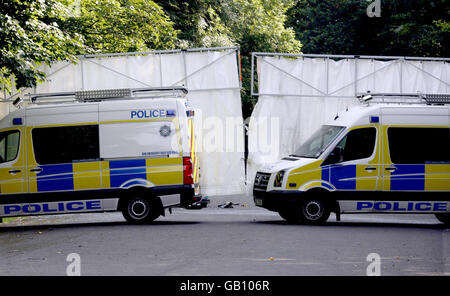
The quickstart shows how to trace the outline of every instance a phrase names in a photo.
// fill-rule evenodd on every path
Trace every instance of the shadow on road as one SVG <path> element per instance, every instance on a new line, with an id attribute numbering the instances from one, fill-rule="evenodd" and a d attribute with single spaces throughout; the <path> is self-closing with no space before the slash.
<path id="1" fill-rule="evenodd" d="M 125 227 L 150 227 L 170 225 L 184 225 L 197 224 L 201 222 L 189 221 L 155 221 L 151 223 L 145 224 L 131 224 L 125 221 L 114 221 L 112 222 L 94 222 L 78 223 L 56 224 L 46 224 L 38 225 L 40 224 L 30 225 L 16 225 L 0 226 L 0 233 L 12 231 L 23 231 L 53 229 L 67 229 L 71 228 L 92 227 L 118 226 Z"/>
<path id="2" fill-rule="evenodd" d="M 362 221 L 354 222 L 349 221 L 343 222 L 327 222 L 322 225 L 310 225 L 302 223 L 289 223 L 283 220 L 278 221 L 270 220 L 265 221 L 256 221 L 252 223 L 271 225 L 283 225 L 297 226 L 325 228 L 332 227 L 367 227 L 390 228 L 394 227 L 401 228 L 405 228 L 428 229 L 439 229 L 444 230 L 449 229 L 449 227 L 439 223 L 433 224 L 425 224 L 398 222 L 369 222 L 360 222 Z"/>

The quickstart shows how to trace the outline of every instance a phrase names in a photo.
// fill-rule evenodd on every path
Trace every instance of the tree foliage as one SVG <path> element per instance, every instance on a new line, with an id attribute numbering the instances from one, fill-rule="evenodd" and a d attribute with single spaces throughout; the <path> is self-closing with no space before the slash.
<path id="1" fill-rule="evenodd" d="M 295 33 L 292 29 L 285 26 L 287 10 L 294 5 L 295 0 L 193 0 L 189 1 L 173 0 L 155 0 L 163 8 L 174 22 L 174 27 L 181 32 L 178 37 L 179 41 L 191 47 L 202 47 L 213 44 L 219 46 L 240 45 L 242 53 L 248 53 L 252 51 L 267 51 L 300 52 L 301 44 L 296 38 Z"/>
<path id="2" fill-rule="evenodd" d="M 250 56 L 253 51 L 299 53 L 303 44 L 296 38 L 294 30 L 285 26 L 287 10 L 294 5 L 295 1 L 291 0 L 196 0 L 189 1 L 173 0 L 163 1 L 157 1 L 163 8 L 174 22 L 174 27 L 180 31 L 179 42 L 180 46 L 193 47 L 229 46 L 231 45 L 240 46 L 242 61 L 243 88 L 241 93 L 244 117 L 249 117 L 256 100 L 250 96 L 250 83 L 251 77 Z"/>
<path id="3" fill-rule="evenodd" d="M 243 83 L 242 97 L 244 116 L 249 116 L 255 102 L 249 93 L 251 72 L 250 65 L 250 52 L 273 52 L 333 54 L 419 56 L 450 56 L 450 6 L 447 0 L 381 0 L 381 17 L 368 18 L 367 7 L 372 2 L 364 0 L 141 0 L 0 0 L 0 83 L 3 89 L 10 90 L 12 80 L 18 88 L 34 86 L 46 76 L 38 70 L 38 66 L 60 60 L 76 61 L 76 54 L 116 52 L 131 52 L 178 48 L 234 46 L 241 46 Z"/>
<path id="4" fill-rule="evenodd" d="M 287 18 L 286 13 L 289 8 L 293 6 L 294 1 L 288 0 L 232 0 L 228 4 L 223 6 L 224 18 L 232 33 L 233 39 L 239 44 L 242 55 L 242 64 L 243 88 L 241 94 L 243 115 L 245 119 L 250 116 L 257 99 L 250 95 L 251 72 L 251 52 L 273 52 L 300 53 L 303 44 L 296 37 L 293 28 L 286 27 L 285 23 Z"/>
<path id="5" fill-rule="evenodd" d="M 86 51 L 92 51 L 98 53 L 131 52 L 166 49 L 171 49 L 175 47 L 175 41 L 177 37 L 177 33 L 173 28 L 173 24 L 163 10 L 157 4 L 150 0 L 80 0 L 78 1 L 70 1 L 73 5 L 76 15 L 68 20 L 64 25 L 65 29 L 78 33 L 84 37 L 84 44 Z"/>
<path id="6" fill-rule="evenodd" d="M 211 47 L 230 46 L 234 45 L 229 27 L 225 25 L 220 14 L 223 2 L 215 0 L 192 0 L 188 1 L 182 0 L 155 0 L 164 10 L 167 13 L 174 24 L 174 28 L 179 31 L 177 42 L 177 47 L 183 48 L 202 47 Z"/>
<path id="7" fill-rule="evenodd" d="M 291 53 L 295 52 L 299 53 L 302 47 L 301 42 L 295 38 L 295 32 L 290 28 L 286 28 L 285 23 L 287 18 L 286 13 L 289 8 L 293 6 L 294 1 L 288 0 L 231 0 L 223 11 L 228 15 L 226 18 L 233 33 L 233 38 L 240 44 L 242 53 L 250 53 L 251 51 L 284 52 Z"/>
<path id="8" fill-rule="evenodd" d="M 58 1 L 48 0 L 31 0 L 27 1 L 21 0 L 0 0 L 0 84 L 5 91 L 10 92 L 13 82 L 17 88 L 34 86 L 45 78 L 45 74 L 37 68 L 42 64 L 49 64 L 54 61 L 63 60 L 76 61 L 75 54 L 82 49 L 82 37 L 75 33 L 61 30 L 60 26 L 70 15 L 69 10 Z"/>
<path id="9" fill-rule="evenodd" d="M 304 43 L 304 53 L 337 54 L 415 56 L 427 56 L 448 57 L 450 52 L 449 46 L 450 42 L 449 26 L 450 6 L 448 0 L 381 0 L 381 17 L 368 18 L 366 9 L 370 3 L 365 0 L 299 0 L 288 12 L 288 24 L 294 28 L 297 38 Z"/>

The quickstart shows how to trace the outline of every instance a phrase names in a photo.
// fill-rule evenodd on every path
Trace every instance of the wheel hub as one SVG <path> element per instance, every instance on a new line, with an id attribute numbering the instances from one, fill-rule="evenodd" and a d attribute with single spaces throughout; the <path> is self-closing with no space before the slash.
<path id="1" fill-rule="evenodd" d="M 136 200 L 129 204 L 129 211 L 130 215 L 137 219 L 144 218 L 147 214 L 149 210 L 149 206 L 147 201 L 143 200 Z"/>
<path id="2" fill-rule="evenodd" d="M 319 202 L 315 201 L 309 201 L 305 206 L 305 212 L 308 219 L 314 220 L 318 219 L 322 216 L 323 212 L 323 208 Z"/>

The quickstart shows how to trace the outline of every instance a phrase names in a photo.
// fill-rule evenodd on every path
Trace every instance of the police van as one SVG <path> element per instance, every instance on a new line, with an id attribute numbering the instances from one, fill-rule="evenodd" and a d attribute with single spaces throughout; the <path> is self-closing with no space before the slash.
<path id="1" fill-rule="evenodd" d="M 329 218 L 330 212 L 335 212 L 338 221 L 342 213 L 425 213 L 435 214 L 438 220 L 448 225 L 450 220 L 450 95 L 426 95 L 366 94 L 359 97 L 361 104 L 342 112 L 332 120 L 321 127 L 291 155 L 283 158 L 277 163 L 265 165 L 257 172 L 253 187 L 254 201 L 256 205 L 279 213 L 281 217 L 290 222 L 303 222 L 311 224 L 322 224 Z"/>
<path id="2" fill-rule="evenodd" d="M 149 89 L 119 89 L 31 95 L 29 104 L 10 113 L 0 121 L 0 217 L 87 212 L 121 211 L 128 222 L 139 223 L 149 222 L 164 214 L 166 209 L 179 206 L 187 208 L 205 205 L 199 194 L 199 172 L 198 159 L 194 149 L 195 135 L 194 110 L 188 106 L 185 96 L 187 92 L 184 88 L 153 88 Z M 19 106 L 25 102 L 13 102 Z"/>

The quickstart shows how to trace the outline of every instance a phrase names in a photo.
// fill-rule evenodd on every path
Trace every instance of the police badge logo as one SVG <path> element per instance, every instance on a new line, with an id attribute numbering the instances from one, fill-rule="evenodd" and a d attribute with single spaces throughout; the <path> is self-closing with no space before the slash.
<path id="1" fill-rule="evenodd" d="M 159 131 L 161 136 L 166 137 L 170 136 L 171 132 L 171 128 L 169 126 L 165 125 L 163 127 L 162 125 Z"/>

